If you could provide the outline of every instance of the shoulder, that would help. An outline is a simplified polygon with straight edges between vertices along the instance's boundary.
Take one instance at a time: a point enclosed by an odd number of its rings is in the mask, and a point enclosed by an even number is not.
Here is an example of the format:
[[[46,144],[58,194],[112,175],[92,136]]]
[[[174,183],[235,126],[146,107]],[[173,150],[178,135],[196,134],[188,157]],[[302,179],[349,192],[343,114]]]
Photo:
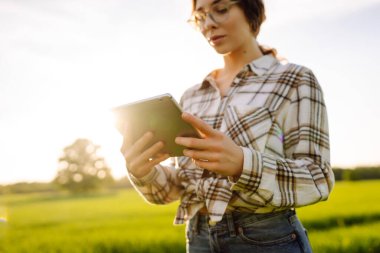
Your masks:
[[[186,89],[182,95],[180,101],[180,105],[183,107],[187,104],[191,103],[198,95],[200,90],[201,90],[202,84],[203,83],[199,83],[199,84],[194,85]]]
[[[181,100],[184,100],[192,97],[201,89],[202,85],[202,83],[201,83],[194,85],[186,89],[182,95]]]
[[[289,82],[287,83],[293,87],[291,88],[298,89],[304,87],[304,88],[308,87],[309,88],[321,90],[318,80],[313,71],[309,68],[305,66],[293,63],[287,62],[279,62],[279,66],[275,72],[278,76],[280,82]]]
[[[313,71],[308,67],[297,64],[292,63],[288,63],[283,66],[284,68],[284,73],[289,73],[294,77],[294,81],[292,82],[292,86],[289,91],[290,99],[292,103],[298,103],[302,100],[320,104],[324,105],[324,96],[322,88],[317,79]]]
[[[313,73],[311,69],[305,66],[298,64],[285,61],[279,61],[279,65],[275,71],[275,73],[280,74],[284,74],[296,76],[301,76],[306,75],[309,73]]]
[[[197,83],[199,84],[196,84],[187,88],[183,94],[183,96],[188,96],[193,94],[197,92],[201,89],[202,85],[202,83]]]

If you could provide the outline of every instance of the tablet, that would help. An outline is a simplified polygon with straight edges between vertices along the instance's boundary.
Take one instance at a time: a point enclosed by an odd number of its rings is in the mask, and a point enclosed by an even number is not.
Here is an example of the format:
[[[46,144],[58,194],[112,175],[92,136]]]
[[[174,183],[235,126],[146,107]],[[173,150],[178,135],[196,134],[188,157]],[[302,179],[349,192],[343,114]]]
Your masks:
[[[119,106],[113,109],[114,114],[116,117],[116,126],[121,134],[124,130],[119,128],[127,123],[127,134],[130,134],[133,142],[140,138],[145,133],[149,131],[153,132],[154,136],[151,142],[146,146],[150,146],[159,141],[163,141],[165,145],[163,152],[167,153],[172,157],[179,156],[183,156],[183,151],[184,147],[175,143],[176,136],[201,138],[199,132],[190,124],[184,121],[181,117],[182,111],[179,105],[171,95],[167,93],[135,102]]]

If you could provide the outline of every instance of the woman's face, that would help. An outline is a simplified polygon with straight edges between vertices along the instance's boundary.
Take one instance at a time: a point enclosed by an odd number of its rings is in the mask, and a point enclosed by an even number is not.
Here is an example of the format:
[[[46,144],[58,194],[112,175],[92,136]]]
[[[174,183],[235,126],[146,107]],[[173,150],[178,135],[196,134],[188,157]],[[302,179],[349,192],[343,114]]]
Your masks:
[[[243,12],[234,1],[228,0],[196,0],[195,13],[198,13],[201,21],[199,26],[200,30],[211,46],[220,54],[228,54],[236,51],[243,50],[248,46],[252,45],[253,34],[249,24]]]

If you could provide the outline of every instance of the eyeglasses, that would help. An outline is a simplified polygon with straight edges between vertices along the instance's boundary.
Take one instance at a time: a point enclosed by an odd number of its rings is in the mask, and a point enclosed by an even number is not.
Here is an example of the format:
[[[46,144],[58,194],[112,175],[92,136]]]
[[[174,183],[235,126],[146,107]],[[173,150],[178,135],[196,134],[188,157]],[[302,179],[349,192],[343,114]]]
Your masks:
[[[193,12],[191,18],[187,21],[198,30],[200,30],[204,25],[208,15],[212,21],[217,24],[218,24],[222,23],[228,19],[228,17],[229,11],[232,6],[233,5],[239,2],[240,1],[233,1],[225,2],[227,1],[223,1],[211,5],[210,9],[208,11],[202,10],[198,10]]]

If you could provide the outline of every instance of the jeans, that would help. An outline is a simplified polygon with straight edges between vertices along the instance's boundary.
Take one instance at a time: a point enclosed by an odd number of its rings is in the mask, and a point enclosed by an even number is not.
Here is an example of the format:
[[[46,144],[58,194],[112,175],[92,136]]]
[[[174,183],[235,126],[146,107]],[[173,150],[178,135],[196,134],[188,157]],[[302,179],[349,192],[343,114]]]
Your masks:
[[[215,225],[209,225],[208,216],[199,214],[194,217],[188,222],[186,230],[187,242],[186,248],[188,253],[237,253],[241,252],[248,253],[252,252],[267,253],[311,253],[312,251],[306,232],[293,210],[287,210],[278,212],[265,214],[243,213],[234,212],[230,214],[225,214],[222,220]]]

